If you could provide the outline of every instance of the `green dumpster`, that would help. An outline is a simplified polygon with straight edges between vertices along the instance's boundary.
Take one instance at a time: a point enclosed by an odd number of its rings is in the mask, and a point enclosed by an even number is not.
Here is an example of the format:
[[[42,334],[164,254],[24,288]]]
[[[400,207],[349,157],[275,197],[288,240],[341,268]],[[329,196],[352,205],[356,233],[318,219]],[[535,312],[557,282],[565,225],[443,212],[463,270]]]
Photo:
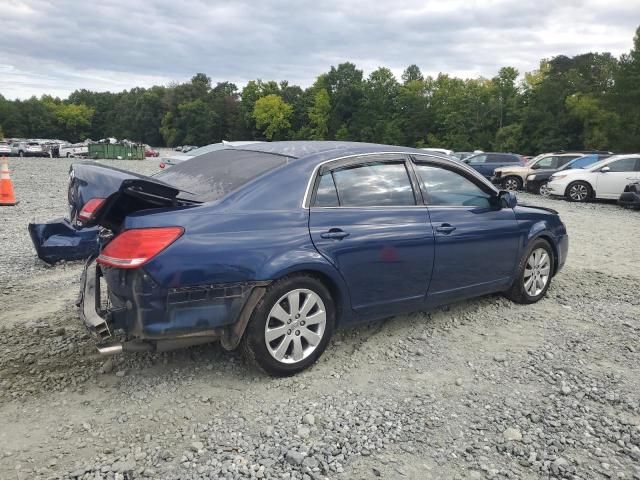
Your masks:
[[[112,159],[135,160],[143,160],[145,157],[145,147],[142,145],[131,145],[104,143],[88,144],[88,158],[95,159]]]

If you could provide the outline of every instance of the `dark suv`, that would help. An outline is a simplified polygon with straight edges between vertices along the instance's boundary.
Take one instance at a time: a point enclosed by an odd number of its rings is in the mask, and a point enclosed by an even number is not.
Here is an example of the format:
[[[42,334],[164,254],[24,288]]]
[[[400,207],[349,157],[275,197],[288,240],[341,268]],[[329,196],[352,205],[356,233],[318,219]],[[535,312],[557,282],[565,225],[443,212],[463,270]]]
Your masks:
[[[479,172],[479,173],[489,179],[491,178],[495,169],[504,166],[523,165],[527,162],[522,156],[511,153],[501,153],[489,152],[487,153],[480,153],[466,158],[462,161]]]

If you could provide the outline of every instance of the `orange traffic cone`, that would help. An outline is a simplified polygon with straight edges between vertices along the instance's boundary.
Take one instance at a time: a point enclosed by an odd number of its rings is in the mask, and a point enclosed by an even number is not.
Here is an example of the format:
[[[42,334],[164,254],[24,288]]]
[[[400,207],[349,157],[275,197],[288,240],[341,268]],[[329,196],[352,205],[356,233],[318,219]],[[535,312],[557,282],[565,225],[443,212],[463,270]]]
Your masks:
[[[1,159],[2,161],[0,172],[0,206],[12,206],[17,204],[10,175],[9,171],[7,157]]]

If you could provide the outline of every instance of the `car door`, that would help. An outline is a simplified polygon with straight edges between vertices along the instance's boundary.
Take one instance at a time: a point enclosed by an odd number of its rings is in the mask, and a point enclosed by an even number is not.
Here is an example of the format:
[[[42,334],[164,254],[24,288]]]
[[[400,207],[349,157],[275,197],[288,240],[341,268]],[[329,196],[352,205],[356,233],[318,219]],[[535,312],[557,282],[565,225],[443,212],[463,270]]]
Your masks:
[[[617,199],[624,190],[625,186],[638,179],[638,164],[640,161],[640,157],[628,157],[611,162],[595,173],[596,177],[595,188],[597,198],[612,199]]]
[[[454,166],[415,157],[414,167],[429,213],[435,236],[435,259],[432,278],[428,294],[428,301],[433,304],[439,304],[499,290],[509,286],[519,257],[520,234],[513,209],[500,207],[495,191],[479,179],[462,169]]]
[[[397,154],[358,157],[332,163],[321,168],[317,176],[315,191],[311,199],[309,222],[310,234],[316,249],[338,269],[348,285],[352,307],[356,313],[380,316],[413,309],[423,304],[431,276],[434,251],[434,234],[430,224],[426,207],[421,204],[417,185],[410,175],[406,156]]]

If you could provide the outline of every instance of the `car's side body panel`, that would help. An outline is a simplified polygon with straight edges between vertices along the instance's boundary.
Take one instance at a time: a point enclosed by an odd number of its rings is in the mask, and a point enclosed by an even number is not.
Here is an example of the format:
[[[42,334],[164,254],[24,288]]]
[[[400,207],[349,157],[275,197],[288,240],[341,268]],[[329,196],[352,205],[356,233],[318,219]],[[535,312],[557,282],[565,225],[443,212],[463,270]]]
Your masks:
[[[340,208],[312,208],[310,215],[310,234],[316,248],[339,270],[346,281],[353,308],[359,314],[385,312],[389,314],[419,305],[423,302],[431,277],[434,255],[434,238],[426,207],[358,208]],[[339,230],[349,234],[343,239],[322,238],[333,230]]]
[[[431,221],[434,226],[445,224],[455,226],[455,230],[449,233],[436,231],[436,244],[434,273],[428,295],[431,301],[439,304],[506,288],[511,283],[522,234],[519,230],[513,210],[503,208],[457,207],[429,206]]]
[[[535,208],[501,206],[496,189],[465,165],[443,159],[424,160],[424,152],[398,147],[339,146],[335,141],[336,148],[322,152],[316,145],[303,145],[303,155],[250,181],[217,201],[180,207],[176,199],[176,205],[152,209],[148,207],[127,214],[119,230],[180,226],[185,233],[142,266],[131,270],[107,267],[101,269],[108,285],[113,307],[108,314],[115,327],[124,329],[131,338],[148,339],[202,334],[220,329],[228,329],[244,315],[245,306],[256,307],[249,301],[275,281],[291,273],[306,272],[322,278],[333,295],[341,323],[375,319],[396,314],[431,308],[435,305],[507,289],[513,281],[519,258],[533,237],[546,236],[558,253],[560,267],[566,255],[566,232],[557,215]],[[315,176],[324,164],[351,157],[398,152],[405,161],[416,204],[399,207],[317,208],[309,206]],[[443,207],[425,205],[416,174],[406,153],[427,163],[446,164],[481,187],[492,200],[489,207]],[[350,236],[341,238],[321,236],[333,228],[343,228]],[[139,180],[112,170],[113,182]],[[265,143],[249,146],[265,153],[278,145]],[[453,232],[435,231],[443,224],[455,225]],[[96,175],[92,182],[98,182],[101,175],[91,167],[88,172]],[[299,147],[291,145],[282,150],[291,154]]]

